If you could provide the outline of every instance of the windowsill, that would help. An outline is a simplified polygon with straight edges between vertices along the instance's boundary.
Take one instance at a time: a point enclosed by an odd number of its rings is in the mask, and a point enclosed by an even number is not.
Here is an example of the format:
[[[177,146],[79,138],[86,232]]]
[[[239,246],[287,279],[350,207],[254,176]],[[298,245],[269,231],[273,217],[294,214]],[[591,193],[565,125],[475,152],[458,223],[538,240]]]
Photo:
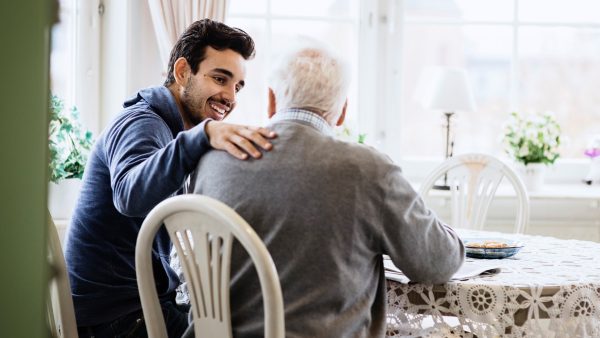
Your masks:
[[[581,182],[581,178],[586,174],[588,162],[575,160],[559,162],[548,174],[546,182],[539,191],[529,192],[531,204],[530,227],[530,233],[552,236],[562,238],[570,238],[600,241],[600,184],[596,182],[592,185],[587,185]],[[498,201],[491,205],[489,220],[490,224],[510,224],[507,220],[514,216],[515,191],[508,183],[504,183],[499,186],[494,199]],[[441,161],[432,159],[414,160],[400,162],[404,175],[411,183],[414,189],[418,191],[420,183],[424,178]],[[438,209],[448,208],[447,193],[440,191],[434,191],[433,196],[436,200],[432,206]],[[62,243],[63,244],[69,222],[69,219],[54,219]]]
[[[600,185],[597,184],[592,186],[583,183],[579,184],[546,184],[538,191],[528,192],[530,199],[539,199],[543,198],[554,199],[600,199]],[[499,197],[504,196],[514,195],[514,192],[511,193],[512,188],[508,186],[500,186],[497,193]]]
[[[570,200],[575,199],[586,199],[584,200],[596,199],[600,201],[600,185],[598,184],[590,186],[582,183],[580,184],[564,184],[557,183],[553,184],[544,184],[540,190],[532,191],[528,191],[529,199],[566,199]],[[514,198],[516,195],[512,186],[508,184],[501,184],[495,194],[495,198]],[[448,193],[441,191],[430,192],[431,195],[438,196],[443,196]],[[418,191],[421,183],[412,184],[413,188]]]
[[[589,159],[563,159],[558,161],[553,165],[548,167],[545,174],[545,183],[542,189],[539,191],[529,193],[530,197],[535,198],[596,198],[600,199],[600,182],[595,182],[591,185],[587,185],[582,181],[588,172],[590,163]],[[407,180],[416,186],[441,163],[443,159],[427,157],[419,158],[405,158],[398,161]],[[510,196],[510,188],[505,188],[501,185],[498,192],[498,196]],[[500,158],[503,162],[514,168],[515,164],[506,158]]]

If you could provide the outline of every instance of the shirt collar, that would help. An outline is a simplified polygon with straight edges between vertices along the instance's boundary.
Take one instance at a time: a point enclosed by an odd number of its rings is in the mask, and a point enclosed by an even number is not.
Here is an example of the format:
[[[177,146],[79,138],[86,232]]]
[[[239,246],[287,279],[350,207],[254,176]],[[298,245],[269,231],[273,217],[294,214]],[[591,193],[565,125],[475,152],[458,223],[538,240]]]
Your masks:
[[[282,121],[298,121],[313,127],[321,132],[326,135],[331,136],[335,135],[333,130],[331,126],[322,117],[317,114],[307,110],[296,108],[290,108],[288,109],[280,110],[276,112],[271,119],[271,123],[274,123]]]

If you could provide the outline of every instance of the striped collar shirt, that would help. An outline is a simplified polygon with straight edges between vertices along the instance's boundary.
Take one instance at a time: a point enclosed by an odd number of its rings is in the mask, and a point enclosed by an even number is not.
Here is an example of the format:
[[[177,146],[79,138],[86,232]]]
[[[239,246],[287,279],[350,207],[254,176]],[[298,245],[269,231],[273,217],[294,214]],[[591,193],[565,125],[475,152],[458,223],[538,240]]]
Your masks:
[[[331,126],[327,123],[325,119],[313,112],[307,110],[295,108],[280,110],[276,112],[271,119],[271,123],[275,123],[283,121],[299,121],[303,123],[313,127],[321,132],[326,135],[334,137],[335,135],[333,130]]]

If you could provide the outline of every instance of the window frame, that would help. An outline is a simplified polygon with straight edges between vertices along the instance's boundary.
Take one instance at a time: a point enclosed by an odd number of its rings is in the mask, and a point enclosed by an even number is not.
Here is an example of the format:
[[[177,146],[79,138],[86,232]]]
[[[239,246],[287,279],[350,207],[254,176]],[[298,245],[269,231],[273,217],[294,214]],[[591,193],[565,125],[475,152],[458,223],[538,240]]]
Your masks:
[[[370,1],[355,0],[359,3],[359,10],[356,18],[350,16],[340,17],[331,15],[313,16],[295,15],[273,14],[271,11],[271,5],[274,0],[265,0],[266,11],[264,14],[246,13],[232,13],[231,8],[232,4],[226,17],[225,23],[229,24],[229,20],[241,20],[245,19],[258,20],[263,20],[266,28],[265,33],[266,43],[259,52],[268,56],[265,60],[266,64],[271,64],[274,53],[272,37],[273,37],[273,22],[288,20],[291,21],[312,21],[322,23],[340,23],[354,25],[356,33],[359,37],[358,48],[358,79],[352,79],[356,81],[363,78],[363,72],[361,72],[361,60],[368,56],[361,51],[361,44],[363,40],[361,36],[363,17],[363,6]],[[356,112],[355,116],[356,120],[350,127],[356,135],[363,132],[361,116],[357,113],[362,109],[361,105],[363,102],[362,97],[351,98],[349,99],[356,101]],[[372,86],[367,86],[359,81],[358,84],[358,93]],[[260,122],[266,122],[266,113]],[[346,124],[352,123],[347,117]]]
[[[403,101],[411,98],[398,95],[402,90],[402,35],[407,24],[497,25],[510,26],[514,34],[511,64],[509,103],[512,110],[517,107],[518,95],[518,62],[518,28],[528,26],[567,26],[600,28],[600,24],[588,23],[542,22],[523,21],[518,19],[519,0],[513,0],[513,20],[491,21],[461,20],[412,20],[405,18],[406,0],[359,0],[358,25],[358,98],[350,98],[357,101],[357,133],[367,134],[366,143],[374,146],[402,165],[407,173],[422,172],[443,160],[442,149],[439,157],[406,157],[395,145],[399,143],[402,131]],[[133,36],[137,27],[147,29],[145,22],[136,22],[133,17],[146,4],[139,3],[124,5],[115,0],[96,0],[88,1],[76,0],[81,6],[82,19],[99,21],[96,26],[90,24],[89,32],[81,31],[77,39],[85,38],[92,47],[83,49],[78,57],[88,60],[90,72],[86,78],[84,66],[77,87],[83,91],[76,100],[86,124],[96,135],[117,110],[110,107],[119,107],[123,98],[138,89],[138,83],[152,82],[149,76],[138,78],[127,66],[135,65],[135,59],[142,52],[128,45],[127,41],[134,41]],[[548,175],[548,181],[560,181],[579,182],[589,163],[586,159],[560,158]],[[266,0],[268,13],[264,14],[229,13],[228,18],[266,19],[267,40],[273,35],[269,30],[273,20],[308,20],[348,22],[354,23],[354,17],[337,18],[330,16],[299,16],[277,15],[270,13],[270,5],[273,0]],[[127,22],[121,22],[109,15],[104,18],[98,13],[98,6],[103,5],[122,7],[128,14],[124,15]],[[117,23],[128,32],[122,37],[125,41],[110,41],[112,31],[107,28]],[[127,60],[118,63],[115,68],[114,60],[107,57],[109,50],[102,50],[101,46],[106,49],[126,48],[119,56]],[[153,40],[153,32],[143,32],[145,40]],[[272,43],[268,40],[266,53],[271,54]],[[408,175],[409,180],[419,179],[419,175],[412,177]],[[113,81],[121,78],[125,81]],[[112,40],[119,40],[113,35]]]
[[[388,69],[387,73],[380,70],[380,80],[377,84],[379,93],[386,93],[378,101],[387,103],[378,112],[377,121],[373,127],[376,137],[376,147],[388,154],[396,162],[401,164],[409,180],[419,182],[424,178],[424,174],[432,170],[435,166],[443,161],[442,148],[439,158],[411,156],[403,156],[401,149],[393,146],[400,143],[400,134],[404,128],[400,120],[404,113],[404,101],[412,98],[397,94],[402,92],[403,55],[402,50],[403,30],[410,25],[441,25],[510,27],[513,36],[509,79],[509,109],[516,111],[519,107],[519,30],[523,27],[551,27],[600,28],[600,23],[579,23],[555,21],[545,21],[541,22],[529,21],[519,19],[519,0],[513,0],[513,20],[484,21],[474,20],[450,19],[445,20],[423,19],[416,20],[405,17],[406,0],[380,0],[372,11],[377,16],[380,35],[375,38],[380,44],[374,48],[358,48],[374,50],[373,57],[383,69]],[[571,184],[580,183],[586,172],[589,165],[589,160],[582,158],[567,158],[561,157],[556,162],[552,169],[547,172],[546,182],[562,184],[567,183]],[[361,101],[366,102],[379,98],[372,97],[361,97]],[[509,164],[511,159],[504,158]],[[361,112],[368,111],[361,108]]]
[[[71,2],[73,9],[73,16],[68,27],[69,59],[71,66],[67,88],[68,93],[62,98],[68,106],[77,106],[83,125],[96,136],[100,129],[100,63],[101,47],[100,43],[101,23],[101,0],[62,0]]]

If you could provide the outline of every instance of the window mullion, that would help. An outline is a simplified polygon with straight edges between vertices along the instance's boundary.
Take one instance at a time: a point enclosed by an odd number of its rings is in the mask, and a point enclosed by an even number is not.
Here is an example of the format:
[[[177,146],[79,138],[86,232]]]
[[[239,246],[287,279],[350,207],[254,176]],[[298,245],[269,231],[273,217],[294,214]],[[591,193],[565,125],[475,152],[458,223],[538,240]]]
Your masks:
[[[358,103],[357,123],[359,132],[367,134],[367,143],[371,144],[376,143],[377,123],[376,125],[377,117],[375,116],[379,111],[379,103],[377,95],[378,91],[378,70],[380,66],[383,53],[380,52],[379,37],[379,20],[378,1],[361,0],[360,4],[359,25],[358,72],[358,92],[360,96]]]
[[[514,0],[514,14],[512,27],[513,39],[513,45],[511,59],[510,89],[509,98],[509,106],[512,111],[517,111],[519,107],[519,38],[519,21],[518,0]]]
[[[99,74],[100,70],[100,20],[101,15],[98,11],[100,0],[74,0],[77,9],[75,15],[74,54],[74,61],[73,66],[74,74],[72,83],[75,84],[73,90],[75,102],[81,113],[81,117],[87,128],[97,135],[100,129],[100,78]]]

